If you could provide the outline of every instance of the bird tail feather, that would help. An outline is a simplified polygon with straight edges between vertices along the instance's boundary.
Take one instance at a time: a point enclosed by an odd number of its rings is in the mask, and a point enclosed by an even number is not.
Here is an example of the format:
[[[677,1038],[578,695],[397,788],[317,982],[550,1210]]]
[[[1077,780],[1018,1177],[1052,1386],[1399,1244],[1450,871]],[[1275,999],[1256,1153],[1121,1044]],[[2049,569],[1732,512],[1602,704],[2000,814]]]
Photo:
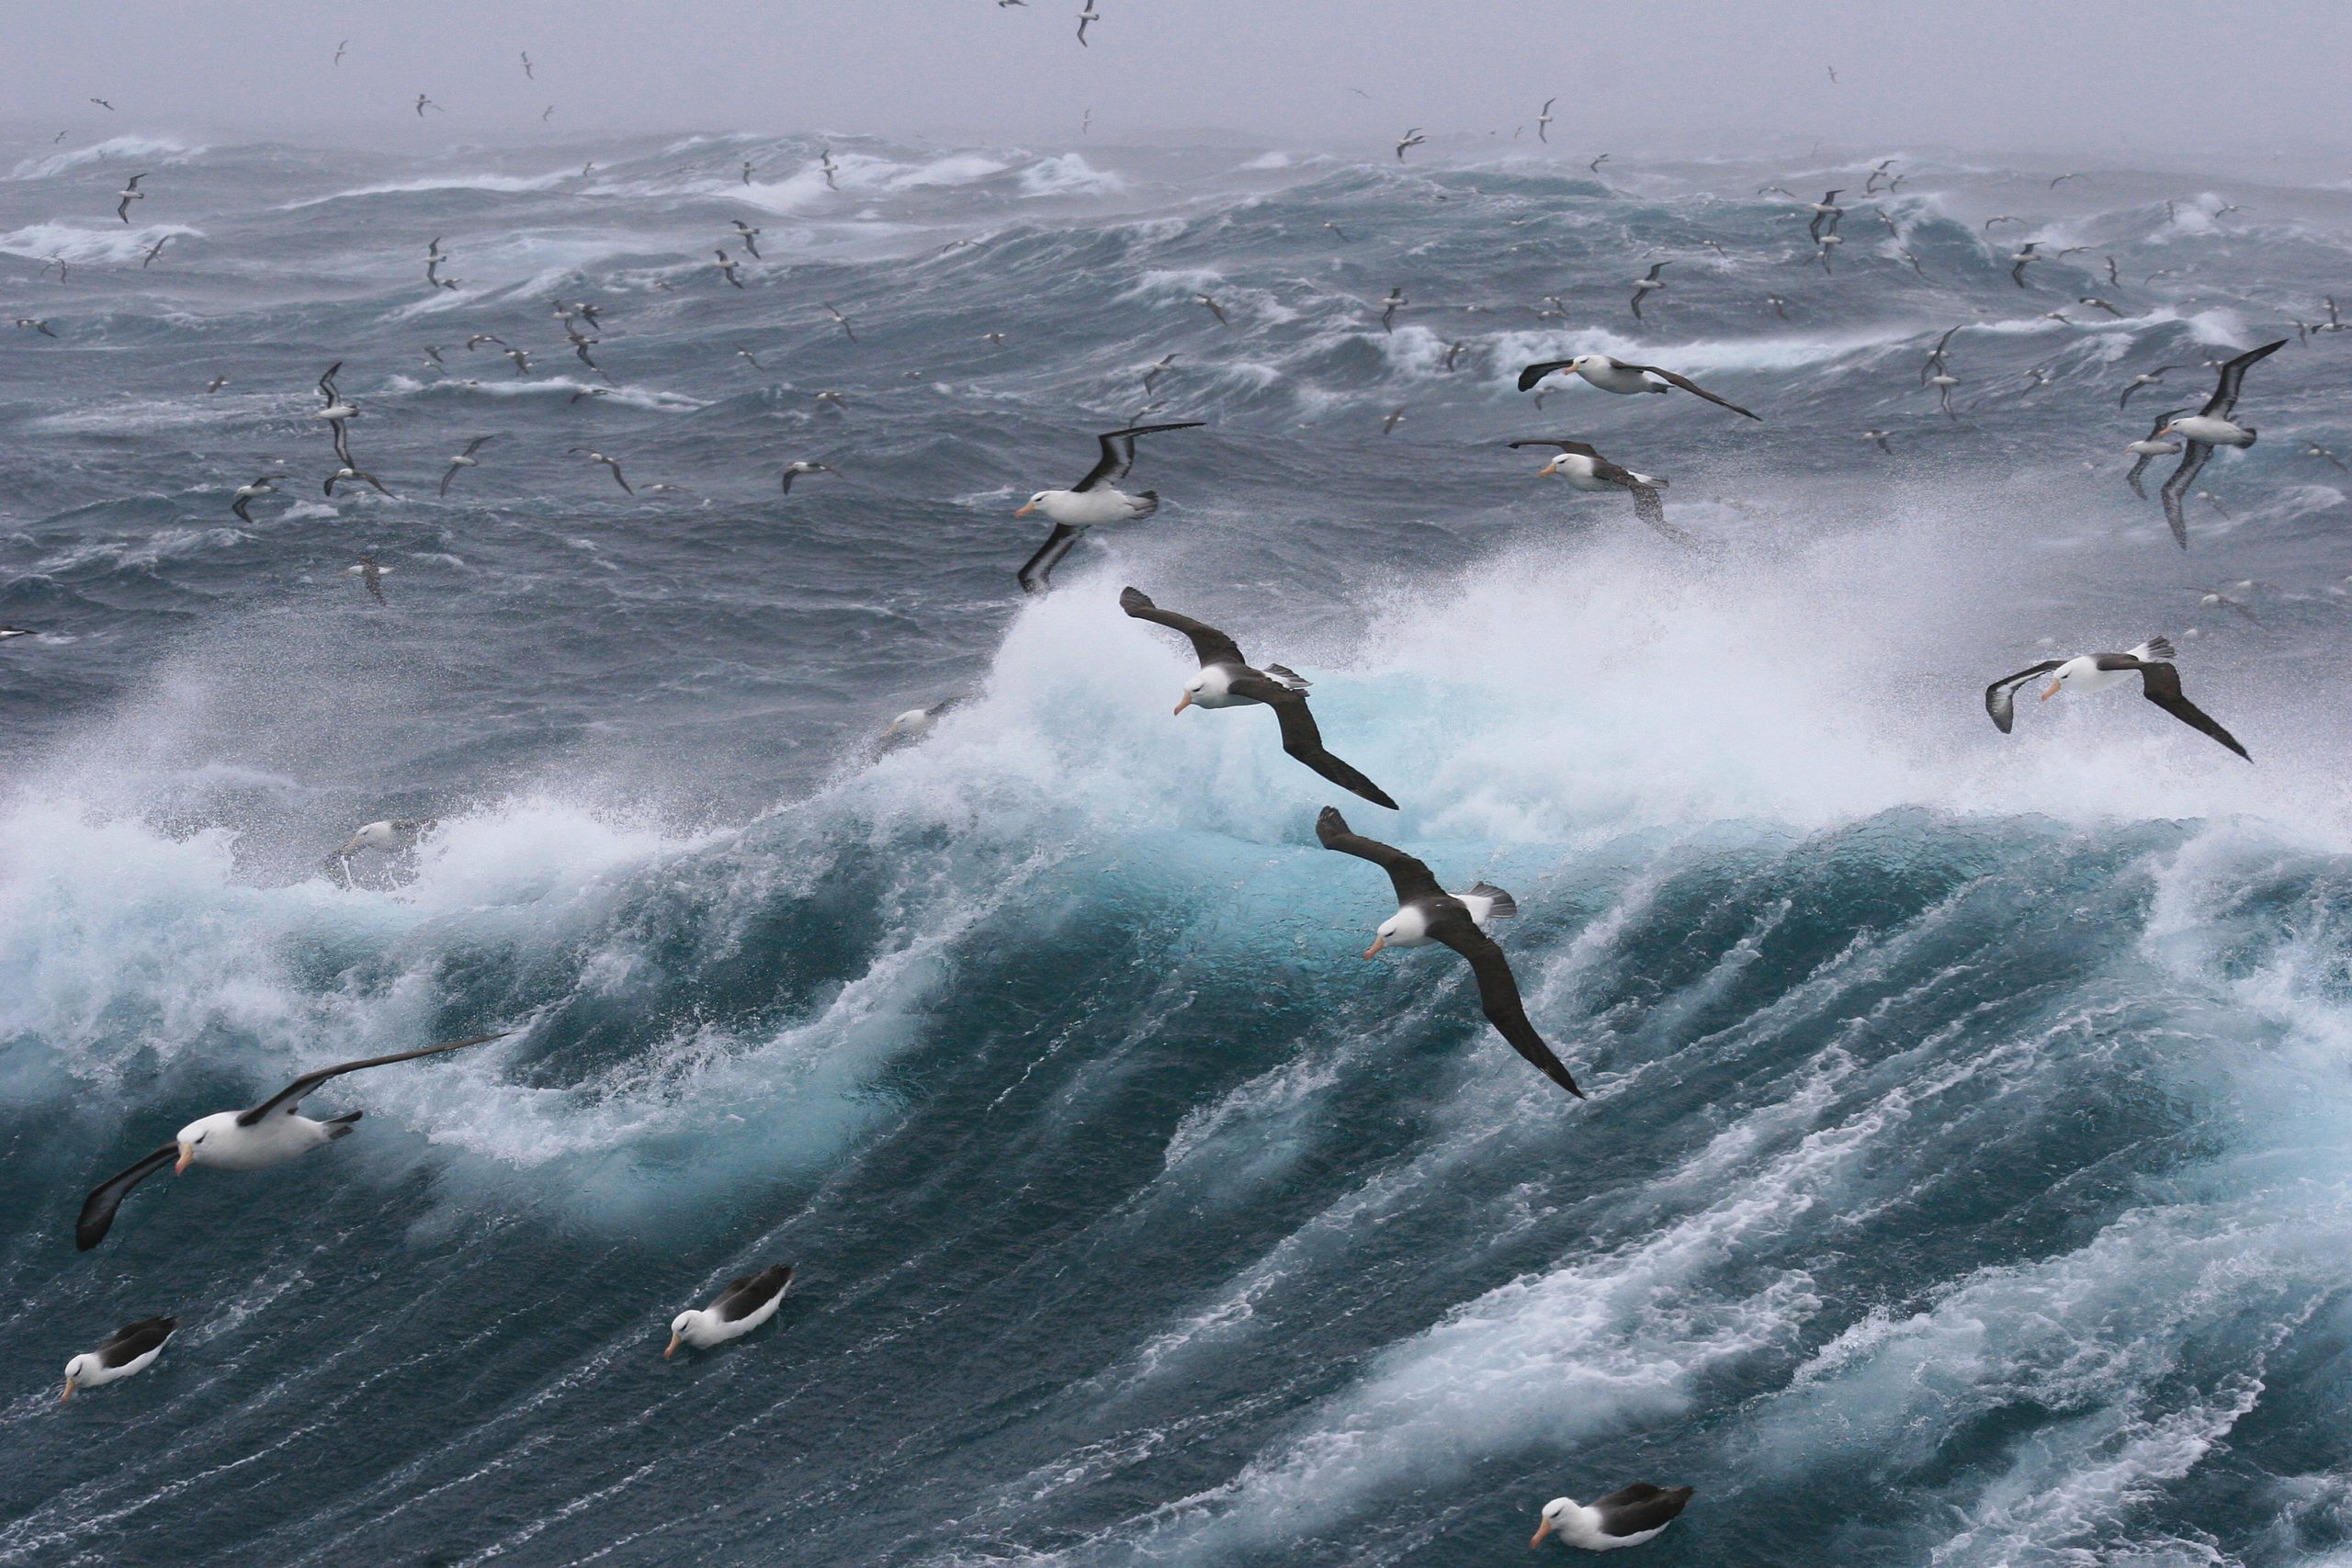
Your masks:
[[[1519,912],[1515,900],[1508,891],[1481,880],[1475,884],[1469,892],[1491,899],[1488,919],[1515,918]]]
[[[2134,651],[2136,656],[2144,660],[2170,661],[2176,657],[2176,650],[2167,638],[2161,636],[2150,639]]]

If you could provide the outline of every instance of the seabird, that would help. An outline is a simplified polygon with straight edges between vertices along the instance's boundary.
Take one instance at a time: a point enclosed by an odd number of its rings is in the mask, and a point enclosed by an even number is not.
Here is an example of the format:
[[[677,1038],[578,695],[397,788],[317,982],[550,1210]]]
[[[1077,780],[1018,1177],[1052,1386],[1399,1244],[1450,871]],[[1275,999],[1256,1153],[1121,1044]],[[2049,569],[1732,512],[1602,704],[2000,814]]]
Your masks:
[[[1843,238],[1834,232],[1822,235],[1819,241],[1815,259],[1822,264],[1826,273],[1834,276],[1834,268],[1831,264],[1835,247],[1843,243]]]
[[[1790,320],[1786,308],[1786,300],[1776,294],[1768,294],[1765,298],[1765,301],[1781,320]]]
[[[1400,288],[1393,285],[1391,289],[1381,302],[1383,309],[1380,320],[1385,333],[1393,331],[1393,320],[1397,310],[1408,303]]]
[[[1406,406],[1399,405],[1384,417],[1382,427],[1382,434],[1384,437],[1390,435],[1396,425],[1404,421],[1407,415]]]
[[[336,51],[331,63],[338,66],[347,48],[348,39],[338,43]]]
[[[729,282],[740,289],[744,288],[738,273],[738,265],[731,261],[722,247],[717,251],[715,266]]]
[[[1932,374],[1944,368],[1950,342],[1962,327],[1954,326],[1944,333],[1928,355],[1921,369],[1921,385],[1929,384]]]
[[[750,159],[742,160],[741,171],[741,180],[743,185],[748,186],[752,183],[753,164]]]
[[[207,393],[216,393],[229,384],[230,378],[224,374],[217,374],[206,387]]]
[[[845,395],[838,390],[820,390],[814,394],[814,400],[820,407],[828,407],[837,413],[845,412]]]
[[[584,454],[589,460],[607,467],[618,486],[632,496],[636,493],[624,477],[618,461],[591,448],[578,446],[568,449],[571,454]]]
[[[1891,432],[1882,429],[1871,428],[1860,433],[1861,438],[1873,442],[1881,450],[1888,455],[1894,455],[1890,443]]]
[[[415,112],[419,118],[423,118],[425,108],[429,107],[438,112],[446,112],[442,106],[431,101],[425,94],[419,93],[415,104]]]
[[[754,259],[763,259],[756,245],[756,239],[764,230],[748,225],[740,220],[734,220],[733,226],[746,250]]]
[[[359,576],[370,595],[380,604],[386,602],[381,587],[381,579],[394,569],[380,566],[372,554],[361,553],[358,564],[345,568],[345,574]]]
[[[944,715],[966,700],[963,695],[956,695],[901,712],[894,717],[876,743],[876,751],[885,752],[917,743],[927,736]]]
[[[415,1050],[335,1065],[302,1075],[264,1102],[242,1111],[219,1111],[183,1126],[175,1139],[96,1187],[86,1197],[76,1223],[76,1248],[88,1251],[104,1239],[123,1200],[139,1183],[169,1164],[180,1174],[192,1164],[230,1170],[254,1170],[277,1166],[349,1134],[363,1113],[354,1110],[321,1122],[298,1114],[301,1101],[328,1080],[348,1073],[460,1049],[504,1037],[503,1030]]]
[[[176,1318],[160,1316],[135,1322],[120,1329],[93,1351],[74,1356],[65,1366],[62,1399],[70,1399],[77,1388],[96,1387],[125,1378],[147,1368],[155,1360],[176,1326]]]
[[[1018,571],[1022,588],[1034,594],[1046,592],[1052,570],[1089,526],[1139,522],[1153,515],[1160,504],[1155,490],[1131,493],[1117,490],[1112,482],[1127,474],[1136,457],[1136,439],[1143,434],[1200,427],[1202,421],[1126,427],[1097,435],[1101,454],[1093,467],[1070,489],[1040,491],[1014,513],[1018,517],[1042,511],[1056,525],[1046,542]]]
[[[41,334],[55,339],[59,337],[50,327],[48,319],[16,318],[13,324],[19,329],[35,331]]]
[[[1231,326],[1218,302],[1211,296],[1205,293],[1198,293],[1193,296],[1194,301],[1209,310],[1223,326]]]
[[[1820,202],[1805,204],[1813,215],[1809,226],[1809,237],[1817,243],[1822,240],[1826,225],[1828,230],[1834,230],[1838,220],[1842,218],[1845,209],[1837,204],[1836,199],[1841,193],[1841,187],[1827,190]]]
[[[2187,412],[2185,408],[2165,411],[2157,415],[2147,436],[2127,445],[2124,450],[2134,455],[2137,459],[2126,473],[2127,484],[2141,500],[2148,499],[2141,482],[2142,475],[2155,457],[2174,454],[2183,450],[2182,443],[2164,439],[2169,423],[2175,416]]]
[[[469,439],[461,452],[450,458],[450,465],[440,482],[439,494],[445,498],[454,479],[461,470],[480,466],[474,455],[481,446],[498,438],[492,434]]]
[[[1350,243],[1349,238],[1341,225],[1336,221],[1325,220],[1321,226],[1334,232],[1342,243]]]
[[[1998,215],[1985,220],[1982,226],[1981,232],[1988,232],[1993,226],[2002,223],[2023,223],[2026,220],[2015,215]]]
[[[35,635],[32,629],[0,624],[0,642],[17,637]]]
[[[2257,432],[2253,426],[2238,423],[2232,418],[2246,368],[2284,345],[2282,338],[2242,354],[2219,366],[2216,389],[2195,415],[2176,419],[2155,433],[2159,435],[2178,435],[2187,444],[2180,464],[2160,491],[2168,522],[2181,548],[2187,549],[2187,529],[2181,502],[2217,446],[2250,447],[2256,443]]]
[[[1546,99],[1536,120],[1539,136],[1539,141],[1548,144],[1548,127],[1555,118],[1551,112],[1553,105],[1558,100],[1555,97]]]
[[[1456,340],[1449,343],[1442,360],[1442,369],[1449,373],[1453,371],[1460,355],[1466,351],[1467,345],[1465,341]]]
[[[147,176],[145,172],[130,177],[124,189],[118,193],[119,197],[118,212],[122,221],[128,222],[128,208],[131,202],[145,198],[145,194],[138,189],[139,182]]]
[[[830,302],[823,302],[825,310],[848,338],[854,342],[857,340],[850,321],[839,309]]]
[[[1624,362],[1603,354],[1584,354],[1566,360],[1532,363],[1521,370],[1517,384],[1520,390],[1530,390],[1546,376],[1557,372],[1578,377],[1607,392],[1628,395],[1645,392],[1663,393],[1674,386],[1750,419],[1760,420],[1760,416],[1708,391],[1684,377],[1660,367]]]
[[[1144,371],[1141,378],[1143,390],[1147,398],[1150,395],[1155,381],[1171,367],[1179,356],[1176,353],[1170,353]]]
[[[2013,280],[2019,288],[2026,288],[2024,274],[2025,267],[2041,258],[2037,255],[2038,242],[2026,242],[2018,252],[2011,254],[2008,258],[2012,264],[2011,274]]]
[[[2257,586],[2256,580],[2243,580],[2223,589],[2217,589],[2201,592],[2199,602],[2201,608],[2225,607],[2233,610],[2250,622],[2258,626],[2262,624],[2260,618],[2255,615],[2248,602],[2229,592],[2227,588],[2233,588],[2242,592],[2251,590]]]
[[[1957,416],[1951,402],[1951,389],[1960,384],[1960,378],[1942,368],[1938,368],[1935,373],[1926,378],[1924,384],[1937,387],[1939,401],[1939,411],[1956,420]]]
[[[525,72],[527,79],[535,80],[535,72],[526,51],[522,51],[520,55],[521,65]]]
[[[288,478],[286,473],[261,475],[249,484],[238,488],[232,494],[232,511],[242,521],[253,523],[248,508],[252,500],[266,495],[275,495],[274,482]]]
[[[324,493],[331,498],[338,482],[346,483],[365,482],[393,499],[397,499],[375,475],[360,470],[347,462],[324,480]]]
[[[88,101],[111,112],[117,112],[114,106],[109,102],[100,97],[92,96]]]
[[[1642,302],[1645,295],[1654,290],[1663,289],[1666,286],[1658,275],[1668,262],[1661,261],[1652,264],[1644,278],[1634,282],[1634,292],[1631,298],[1631,308],[1637,320],[1643,320]]]
[[[2171,371],[2182,367],[2177,365],[2165,365],[2152,371],[2137,375],[2126,385],[2119,400],[2119,408],[2127,406],[2131,397],[2138,390],[2145,387],[2158,384],[2164,376]]]
[[[1427,139],[1421,132],[1421,128],[1409,128],[1396,144],[1396,156],[1399,162],[1403,161],[1407,151],[1412,147],[1424,143]]]
[[[1583,1506],[1564,1495],[1544,1506],[1531,1547],[1540,1547],[1547,1537],[1555,1534],[1567,1545],[1596,1552],[1638,1546],[1660,1534],[1683,1510],[1694,1493],[1690,1486],[1665,1489],[1639,1482]]]
[[[2101,298],[2090,296],[2078,297],[2077,303],[2085,306],[2100,310],[2118,319],[2121,319],[2124,313],[2111,303]]]
[[[1658,491],[1668,483],[1665,479],[1623,468],[1610,461],[1587,443],[1560,439],[1527,439],[1510,442],[1510,448],[1533,446],[1557,448],[1558,454],[1537,471],[1540,476],[1563,478],[1573,489],[1592,493],[1618,491],[1630,494],[1638,518],[1677,543],[1690,544],[1691,536],[1667,522]]]
[[[782,472],[781,490],[783,493],[790,493],[796,477],[812,473],[831,473],[836,472],[824,464],[807,460],[796,460],[785,466]]]
[[[463,346],[469,352],[485,344],[498,344],[503,348],[503,341],[493,334],[486,333],[476,333],[469,336]]]
[[[696,1349],[707,1348],[749,1333],[775,1314],[795,1273],[793,1266],[781,1264],[729,1281],[708,1308],[684,1312],[672,1320],[672,1337],[663,1356],[670,1359],[682,1342]]]
[[[1078,17],[1077,39],[1082,47],[1089,47],[1086,37],[1086,31],[1089,25],[1101,19],[1099,12],[1094,10],[1091,0],[1084,0],[1083,7]]]
[[[1611,154],[1604,152],[1596,156],[1588,165],[1589,171],[1598,175],[1600,171],[1600,165],[1611,158]]]
[[[1128,586],[1120,596],[1120,607],[1131,617],[1166,626],[1189,637],[1201,669],[1185,685],[1173,712],[1180,715],[1191,705],[1212,709],[1253,705],[1268,705],[1275,709],[1283,751],[1318,774],[1356,795],[1394,810],[1395,800],[1360,772],[1326,750],[1304,694],[1310,683],[1283,665],[1271,664],[1261,669],[1250,666],[1233,639],[1220,630],[1186,615],[1160,609],[1138,590]]]
[[[504,356],[508,357],[513,364],[517,376],[526,375],[531,369],[531,361],[526,350],[519,347],[509,347],[503,351]]]
[[[2316,443],[2305,442],[2305,455],[2319,457],[2338,468],[2342,471],[2352,473],[2352,468],[2347,468],[2346,465],[2330,449]]]
[[[336,361],[323,373],[316,385],[323,401],[322,409],[312,413],[310,418],[327,422],[330,426],[334,446],[338,457],[347,468],[353,461],[347,444],[347,421],[359,415],[357,405],[346,400],[340,392],[335,378],[343,361]]]
[[[1988,714],[2003,734],[2012,731],[2015,691],[2022,683],[2044,674],[2052,676],[2051,684],[2040,694],[2044,702],[2064,690],[2097,692],[2124,683],[2134,671],[2141,675],[2144,698],[2250,761],[2250,756],[2233,736],[2184,696],[2170,642],[2159,636],[2126,652],[2087,654],[2063,660],[2044,660],[1988,685],[1984,697]]]
[[[1440,942],[1466,958],[1477,980],[1482,1009],[1491,1024],[1529,1062],[1576,1098],[1585,1098],[1570,1074],[1528,1020],[1509,961],[1485,930],[1494,919],[1513,917],[1519,910],[1510,893],[1481,881],[1461,896],[1446,893],[1423,862],[1389,845],[1353,833],[1337,809],[1326,806],[1318,815],[1316,833],[1322,847],[1372,862],[1388,872],[1399,906],[1397,911],[1377,928],[1374,943],[1362,955],[1368,960],[1389,946],[1414,947]]]
[[[157,239],[142,258],[141,266],[143,270],[159,257],[164,248],[175,236],[167,232]]]
[[[1887,172],[1891,164],[1897,160],[1891,158],[1882,161],[1873,166],[1866,177],[1865,195],[1874,194],[1877,184],[1880,180],[1888,177]]]

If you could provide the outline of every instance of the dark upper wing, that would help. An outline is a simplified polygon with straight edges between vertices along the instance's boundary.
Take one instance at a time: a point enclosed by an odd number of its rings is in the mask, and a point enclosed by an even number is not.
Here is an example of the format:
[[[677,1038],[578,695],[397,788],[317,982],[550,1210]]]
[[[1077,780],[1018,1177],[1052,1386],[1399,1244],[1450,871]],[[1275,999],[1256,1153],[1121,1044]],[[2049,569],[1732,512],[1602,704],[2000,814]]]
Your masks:
[[[1227,687],[1233,694],[1258,701],[1276,710],[1284,751],[1329,781],[1374,803],[1396,810],[1396,802],[1361,772],[1326,750],[1304,694],[1270,678],[1254,674],[1233,679]]]
[[[1395,847],[1353,832],[1337,808],[1326,807],[1318,815],[1316,833],[1322,847],[1372,862],[1388,872],[1400,906],[1417,899],[1443,897],[1443,890],[1424,863]]]
[[[2177,668],[2171,662],[2154,661],[2138,664],[2143,682],[2143,696],[2183,722],[2202,732],[2249,761],[2251,756],[2231,733],[2183,695]]]
[[[110,1368],[119,1367],[161,1347],[176,1327],[176,1319],[158,1316],[130,1324],[119,1330],[99,1347],[97,1352],[102,1363]]]
[[[410,1060],[478,1044],[503,1037],[507,1032],[501,1031],[414,1050],[335,1065],[299,1077],[271,1098],[258,1105],[239,1113],[235,1121],[239,1126],[254,1126],[271,1111],[283,1107],[290,1112],[306,1096],[330,1078],[359,1070]]]
[[[1071,489],[1082,493],[1099,484],[1125,476],[1135,458],[1134,439],[1143,434],[1200,426],[1204,422],[1177,423],[1130,427],[1098,434],[1101,456],[1094,467]]]
[[[346,467],[356,467],[348,445],[347,424],[345,421],[338,419],[330,422],[334,447],[341,462]]]
[[[1502,951],[1456,906],[1430,921],[1429,935],[1466,957],[1477,979],[1482,1010],[1492,1025],[1529,1063],[1575,1097],[1585,1098],[1567,1069],[1535,1030],[1526,1015],[1513,974]]]
[[[1247,661],[1235,642],[1224,632],[1182,614],[1159,609],[1148,597],[1131,586],[1122,592],[1119,604],[1127,615],[1172,628],[1188,637],[1202,666],[1222,663],[1247,666]]]
[[[2185,446],[2181,462],[2161,489],[2161,497],[2166,518],[2177,544],[2184,551],[2188,546],[2184,503],[2189,488],[2212,454],[2212,446],[2189,440]]]
[[[1524,391],[1530,390],[1543,378],[1572,363],[1568,360],[1532,363],[1521,369],[1517,381],[1518,389]]]
[[[335,377],[343,362],[337,361],[323,373],[318,383],[318,389],[327,400],[327,406],[333,407],[341,399],[335,384]]]
[[[2202,415],[2229,417],[2239,397],[2244,375],[2248,367],[2284,345],[2287,340],[2280,339],[2245,353],[2224,363],[2219,369],[2216,390],[2199,411]]]
[[[1998,729],[2005,734],[2012,731],[2014,717],[2014,694],[2017,686],[2037,676],[2057,669],[2063,661],[2053,660],[2042,661],[1994,682],[1985,689],[1984,703],[1988,714]]]
[[[1085,529],[1077,526],[1057,524],[1045,544],[1019,569],[1018,579],[1024,591],[1032,594],[1042,594],[1048,592],[1051,570],[1075,544]]]
[[[460,471],[462,465],[453,464],[447,470],[440,482],[439,491],[440,495],[446,496],[449,485],[457,473]]]
[[[722,1322],[741,1321],[787,1288],[795,1270],[791,1265],[775,1265],[754,1275],[730,1280],[715,1303],[715,1309]]]
[[[1668,522],[1665,513],[1662,500],[1655,487],[1626,481],[1624,488],[1634,500],[1637,517],[1672,541],[1687,547],[1695,547],[1697,541],[1693,536]]]
[[[1554,447],[1567,453],[1600,458],[1597,449],[1586,443],[1558,439],[1533,439],[1513,440],[1507,445],[1512,448],[1532,446]]]
[[[2153,454],[2141,455],[2125,475],[2127,483],[2140,499],[2146,500],[2146,495],[2140,478],[2153,460]]]
[[[1673,385],[1748,418],[1760,421],[1760,416],[1704,389],[1690,379],[1671,371],[1652,366],[1623,364],[1623,367],[1657,376]]]
[[[95,1247],[107,1235],[119,1205],[130,1191],[149,1176],[175,1161],[178,1152],[175,1142],[161,1147],[96,1187],[87,1195],[76,1222],[75,1238],[78,1251]]]
[[[1639,1482],[1597,1500],[1591,1506],[1603,1515],[1602,1533],[1620,1538],[1663,1528],[1681,1513],[1694,1492],[1689,1487],[1664,1489]]]

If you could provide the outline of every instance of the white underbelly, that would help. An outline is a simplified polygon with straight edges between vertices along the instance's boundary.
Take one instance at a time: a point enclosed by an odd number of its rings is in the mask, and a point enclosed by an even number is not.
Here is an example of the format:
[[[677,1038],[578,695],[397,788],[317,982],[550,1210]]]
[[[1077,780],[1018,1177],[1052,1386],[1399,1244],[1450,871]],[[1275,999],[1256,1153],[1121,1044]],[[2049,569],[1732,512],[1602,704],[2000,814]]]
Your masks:
[[[2199,416],[2192,416],[2174,423],[2176,431],[2188,439],[2213,446],[2251,446],[2254,441],[2253,434],[2227,420]]]
[[[1587,380],[1604,390],[1620,394],[1632,394],[1651,390],[1654,385],[1643,372],[1621,367],[1609,367],[1600,368],[1587,367],[1577,372]]]

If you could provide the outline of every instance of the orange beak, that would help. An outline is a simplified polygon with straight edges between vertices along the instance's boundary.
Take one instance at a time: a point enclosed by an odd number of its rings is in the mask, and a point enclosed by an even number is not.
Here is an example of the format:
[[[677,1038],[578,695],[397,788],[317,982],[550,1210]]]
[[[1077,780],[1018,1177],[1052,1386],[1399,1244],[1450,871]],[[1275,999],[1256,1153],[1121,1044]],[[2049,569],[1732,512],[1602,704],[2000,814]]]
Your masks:
[[[681,1336],[673,1332],[671,1341],[663,1353],[665,1359],[670,1359],[681,1341]]]
[[[194,1148],[193,1145],[182,1142],[179,1145],[179,1156],[175,1168],[175,1174],[183,1173],[193,1163]]]
[[[1376,935],[1374,944],[1361,955],[1364,959],[1369,960],[1384,950],[1386,944],[1385,937]]]
[[[1548,1518],[1539,1520],[1539,1527],[1531,1541],[1531,1548],[1539,1548],[1552,1531],[1552,1525]]]
[[[1193,694],[1189,692],[1182,694],[1171,715],[1179,715],[1193,704]]]
[[[2063,688],[2063,682],[2053,681],[2048,688],[2041,694],[2041,700],[2045,702],[2058,694]]]
[[[1016,517],[1023,517],[1031,514],[1035,509],[1035,502],[1025,503],[1012,514]]]
[[[73,1379],[68,1379],[64,1386],[63,1392],[61,1396],[61,1403],[70,1398],[75,1388],[75,1383]]]

